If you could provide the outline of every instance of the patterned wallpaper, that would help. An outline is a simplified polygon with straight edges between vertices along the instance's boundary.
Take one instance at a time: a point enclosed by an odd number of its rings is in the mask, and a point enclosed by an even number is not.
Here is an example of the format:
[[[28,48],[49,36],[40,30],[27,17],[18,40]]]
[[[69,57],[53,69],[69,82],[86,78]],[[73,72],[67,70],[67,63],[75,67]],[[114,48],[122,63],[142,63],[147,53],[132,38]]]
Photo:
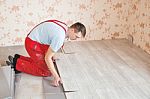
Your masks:
[[[133,37],[133,43],[137,45],[139,47],[143,49],[150,54],[150,0],[127,0],[128,4],[127,6],[128,10],[127,17],[128,18],[127,23],[127,35],[132,35]]]
[[[16,45],[20,45],[24,44],[24,40],[29,31],[37,24],[41,22],[42,21],[50,19],[57,19],[65,22],[69,25],[70,25],[75,22],[79,21],[85,24],[85,25],[87,29],[87,34],[85,40],[94,40],[109,39],[122,38],[126,38],[128,34],[132,35],[134,39],[134,43],[142,48],[146,51],[149,52],[150,47],[150,43],[149,39],[150,37],[150,33],[148,28],[150,27],[150,22],[148,21],[150,17],[148,14],[149,14],[150,6],[150,1],[148,0],[142,0],[142,4],[139,0],[82,0],[0,0],[0,46]]]

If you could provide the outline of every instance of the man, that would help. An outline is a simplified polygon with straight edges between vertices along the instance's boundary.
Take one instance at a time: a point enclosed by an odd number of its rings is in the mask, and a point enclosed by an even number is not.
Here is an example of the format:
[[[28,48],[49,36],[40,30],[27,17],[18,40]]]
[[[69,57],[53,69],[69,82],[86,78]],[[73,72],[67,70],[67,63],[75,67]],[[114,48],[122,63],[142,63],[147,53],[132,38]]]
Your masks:
[[[30,57],[26,57],[21,55],[15,54],[14,57],[10,56],[8,57],[9,61],[6,61],[7,64],[12,65],[16,73],[21,72],[23,72],[37,76],[52,76],[54,77],[53,84],[55,86],[59,86],[59,82],[61,82],[61,80],[59,76],[54,67],[54,64],[52,58],[54,55],[63,45],[65,38],[69,38],[71,40],[75,40],[78,38],[85,37],[86,33],[86,29],[84,25],[83,24],[78,22],[74,24],[69,27],[64,23],[60,21],[56,20],[47,20],[49,21],[45,21],[39,24],[31,30],[31,31],[27,36],[25,40],[25,47]]]

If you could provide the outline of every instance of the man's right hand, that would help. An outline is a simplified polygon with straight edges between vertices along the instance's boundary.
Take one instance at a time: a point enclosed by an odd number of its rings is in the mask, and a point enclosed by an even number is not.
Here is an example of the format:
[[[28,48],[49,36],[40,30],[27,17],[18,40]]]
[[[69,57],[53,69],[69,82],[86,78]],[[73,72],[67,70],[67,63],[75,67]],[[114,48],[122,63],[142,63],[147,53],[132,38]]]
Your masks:
[[[52,81],[52,85],[56,87],[58,87],[61,82],[62,85],[62,79],[61,81],[60,77],[54,77],[54,80]]]

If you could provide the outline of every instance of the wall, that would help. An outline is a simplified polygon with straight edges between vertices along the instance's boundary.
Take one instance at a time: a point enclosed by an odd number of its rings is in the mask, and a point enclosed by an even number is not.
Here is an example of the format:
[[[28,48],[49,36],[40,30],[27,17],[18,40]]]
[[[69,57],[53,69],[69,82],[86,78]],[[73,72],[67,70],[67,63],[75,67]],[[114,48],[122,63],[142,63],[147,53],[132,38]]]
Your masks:
[[[119,9],[121,5],[117,2],[119,0],[114,0],[114,2],[110,2],[109,0],[1,0],[0,3],[0,46],[17,45],[23,44],[26,36],[29,31],[37,24],[42,21],[49,19],[58,19],[65,22],[69,25],[73,23],[74,22],[79,21],[85,24],[87,28],[87,35],[85,39],[88,40],[101,39],[120,38],[124,38],[125,36],[122,31],[124,29],[122,23],[124,23],[124,20],[120,20],[121,13],[123,8]]]
[[[19,45],[20,45],[24,44],[24,40],[27,34],[34,26],[42,21],[49,19],[57,19],[65,22],[69,25],[70,25],[75,22],[79,21],[85,24],[87,29],[87,34],[85,40],[94,40],[109,39],[122,38],[126,38],[129,34],[133,36],[134,40],[134,44],[142,48],[149,53],[150,53],[150,30],[149,32],[150,22],[147,20],[150,20],[150,7],[150,1],[148,0],[93,0],[1,0],[0,3],[0,46]]]
[[[143,49],[150,54],[150,0],[127,0],[128,4],[127,6],[128,10],[127,17],[128,18],[127,23],[127,35],[132,35],[133,37],[133,43],[137,45],[139,47]]]

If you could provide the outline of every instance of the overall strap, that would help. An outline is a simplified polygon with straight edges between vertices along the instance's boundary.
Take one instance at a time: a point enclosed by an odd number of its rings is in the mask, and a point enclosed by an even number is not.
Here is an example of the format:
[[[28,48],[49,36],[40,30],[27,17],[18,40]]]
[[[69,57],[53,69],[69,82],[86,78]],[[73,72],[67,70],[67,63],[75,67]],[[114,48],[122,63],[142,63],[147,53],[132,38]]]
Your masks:
[[[66,34],[66,30],[61,24],[62,24],[66,25],[67,26],[65,23],[58,20],[48,20],[44,22],[52,22],[58,25],[64,29],[64,30]],[[60,24],[58,23],[62,23]]]
[[[27,36],[33,31],[33,29],[34,29],[41,24],[47,22],[52,22],[58,25],[64,29],[64,30],[66,34],[66,30],[65,27],[64,27],[58,23],[60,23],[63,24],[67,26],[65,23],[57,20],[49,20],[42,22],[38,24],[30,31]]]

